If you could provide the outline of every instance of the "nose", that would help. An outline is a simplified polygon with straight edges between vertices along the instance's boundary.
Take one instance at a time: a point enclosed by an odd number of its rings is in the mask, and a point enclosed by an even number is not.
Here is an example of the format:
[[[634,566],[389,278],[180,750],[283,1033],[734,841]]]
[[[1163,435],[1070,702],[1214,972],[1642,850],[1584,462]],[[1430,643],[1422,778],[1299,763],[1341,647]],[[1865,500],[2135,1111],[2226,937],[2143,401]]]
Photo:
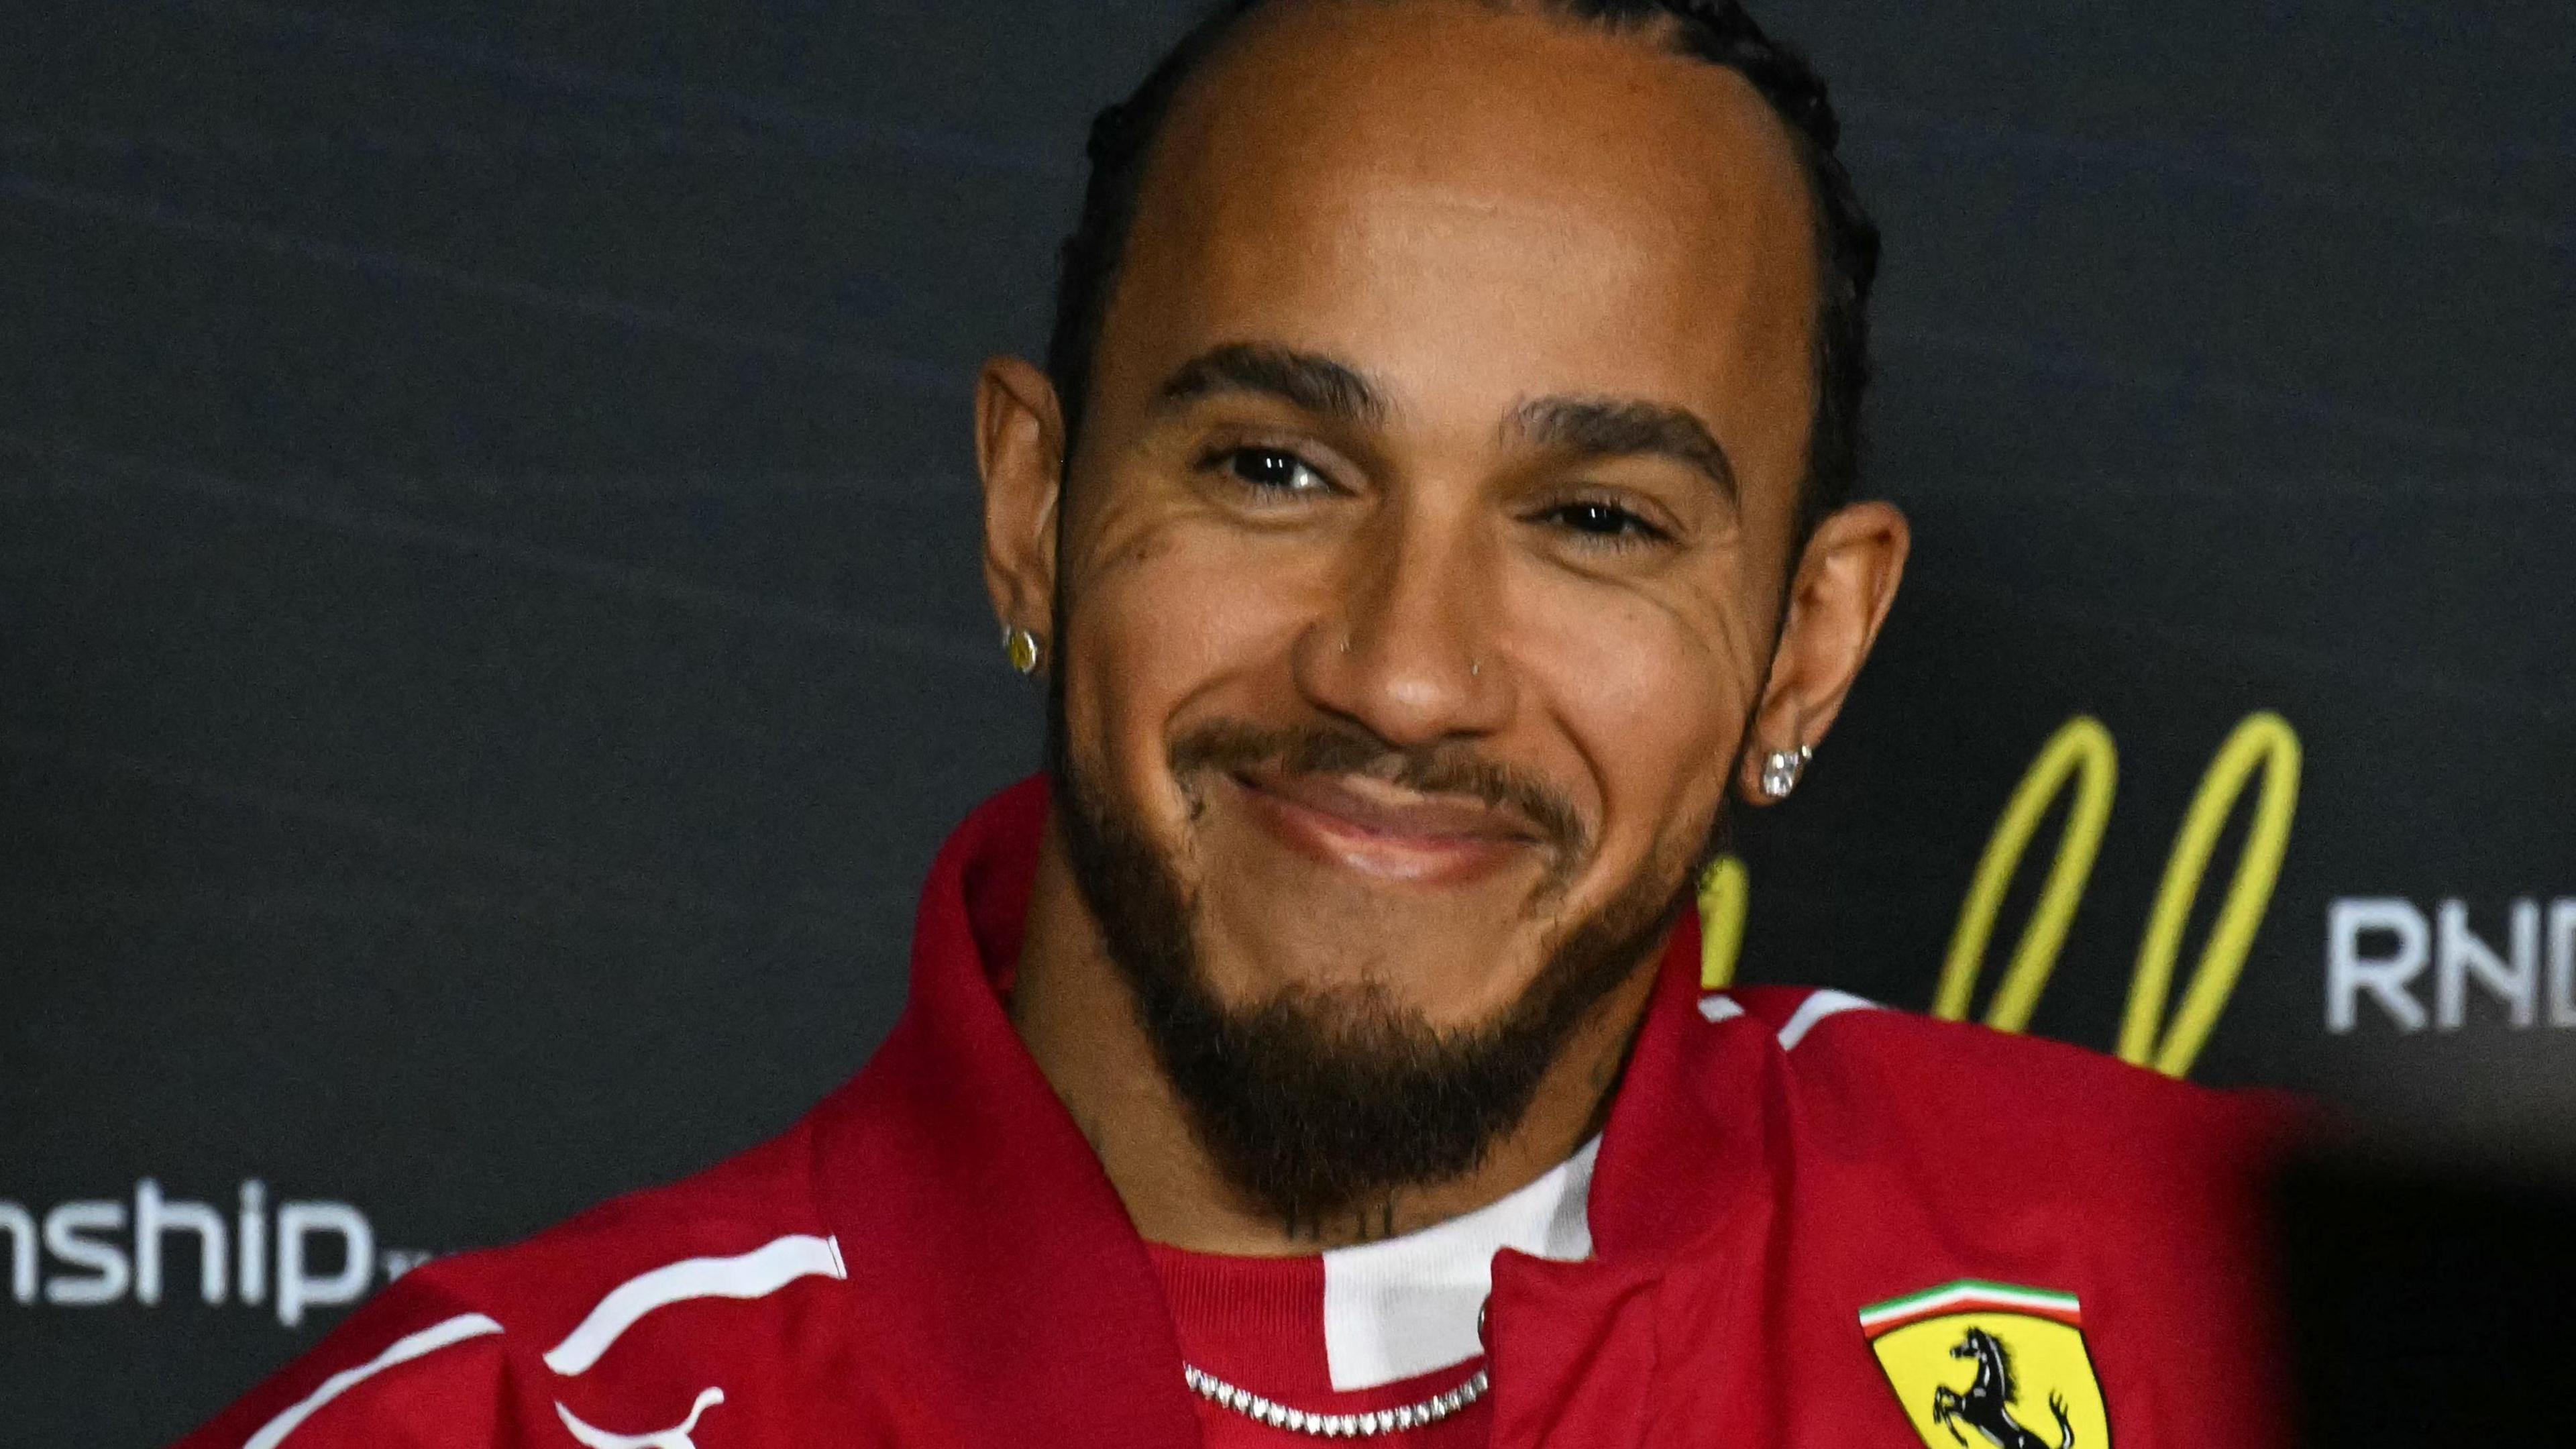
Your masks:
[[[1513,707],[1514,671],[1503,648],[1502,560],[1471,524],[1397,517],[1356,534],[1337,580],[1338,608],[1322,612],[1299,640],[1296,657],[1297,685],[1309,703],[1398,747],[1422,746],[1453,738],[1491,735],[1507,724]]]

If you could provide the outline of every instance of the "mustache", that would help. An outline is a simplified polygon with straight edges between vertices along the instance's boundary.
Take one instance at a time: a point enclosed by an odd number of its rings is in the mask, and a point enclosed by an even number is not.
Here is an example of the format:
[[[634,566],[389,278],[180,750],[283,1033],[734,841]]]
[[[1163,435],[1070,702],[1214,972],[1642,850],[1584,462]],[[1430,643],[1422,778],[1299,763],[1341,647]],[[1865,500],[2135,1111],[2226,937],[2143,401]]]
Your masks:
[[[1466,796],[1494,809],[1513,812],[1528,822],[1563,863],[1583,858],[1590,844],[1590,830],[1570,800],[1543,779],[1453,743],[1400,748],[1362,730],[1321,726],[1274,727],[1221,719],[1197,726],[1175,739],[1168,749],[1168,765],[1196,809],[1200,802],[1191,781],[1200,771],[1235,771],[1266,767],[1293,774],[1344,774],[1361,776],[1424,794]]]

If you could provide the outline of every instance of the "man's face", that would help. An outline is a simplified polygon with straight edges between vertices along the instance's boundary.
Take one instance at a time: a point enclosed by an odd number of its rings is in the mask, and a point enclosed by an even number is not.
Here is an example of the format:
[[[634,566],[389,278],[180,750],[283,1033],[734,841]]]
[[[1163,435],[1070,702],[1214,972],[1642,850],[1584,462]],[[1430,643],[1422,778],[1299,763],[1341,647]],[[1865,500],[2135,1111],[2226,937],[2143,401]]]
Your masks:
[[[1185,90],[1150,167],[1095,362],[1094,389],[1062,503],[1057,656],[1065,755],[1099,805],[1157,854],[1189,898],[1201,984],[1223,1005],[1362,1000],[1439,1032],[1463,1032],[1505,1018],[1570,933],[1620,900],[1679,889],[1717,813],[1773,648],[1811,411],[1812,252],[1803,182],[1784,131],[1742,79],[1631,37],[1444,0],[1393,5],[1317,0],[1261,15]]]
[[[1645,973],[1746,754],[1820,739],[1883,618],[1906,548],[1902,518],[1872,503],[1827,518],[1790,570],[1812,403],[1812,219],[1790,138],[1746,81],[1633,36],[1460,0],[1305,0],[1258,11],[1182,91],[1160,137],[1095,353],[1092,390],[1070,463],[1054,391],[1024,362],[988,364],[978,402],[989,583],[1005,622],[1053,632],[1052,733],[1061,856],[1200,1144],[1244,1197],[1309,1222],[1468,1173],[1522,1126],[1562,1147],[1609,1082],[1643,999]]]

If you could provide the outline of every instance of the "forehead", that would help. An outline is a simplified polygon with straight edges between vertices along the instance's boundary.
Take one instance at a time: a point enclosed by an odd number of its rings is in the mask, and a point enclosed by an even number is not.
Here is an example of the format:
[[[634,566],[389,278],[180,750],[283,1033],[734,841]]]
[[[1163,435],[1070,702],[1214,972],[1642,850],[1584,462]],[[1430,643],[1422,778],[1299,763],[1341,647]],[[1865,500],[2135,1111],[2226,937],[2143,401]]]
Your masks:
[[[1259,12],[1184,87],[1149,163],[1097,367],[1102,392],[1153,385],[1162,369],[1214,342],[1268,340],[1340,356],[1385,381],[1401,406],[1498,415],[1517,399],[1560,392],[1648,397],[1701,410],[1734,448],[1802,468],[1814,262],[1805,185],[1786,130],[1739,75],[1663,49],[1656,39],[1465,0],[1298,0]]]

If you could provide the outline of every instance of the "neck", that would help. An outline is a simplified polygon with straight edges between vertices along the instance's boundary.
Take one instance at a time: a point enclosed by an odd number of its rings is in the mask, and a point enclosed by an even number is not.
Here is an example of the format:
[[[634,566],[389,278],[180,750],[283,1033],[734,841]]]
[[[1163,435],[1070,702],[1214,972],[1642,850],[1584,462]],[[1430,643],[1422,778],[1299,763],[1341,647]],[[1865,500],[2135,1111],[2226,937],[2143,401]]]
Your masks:
[[[1143,1238],[1188,1251],[1254,1256],[1302,1254],[1409,1233],[1484,1206],[1529,1183],[1569,1157],[1601,1124],[1624,1057],[1652,991],[1651,956],[1589,1014],[1545,1073],[1529,1109],[1469,1173],[1451,1180],[1400,1187],[1334,1221],[1286,1222],[1244,1201],[1200,1146],[1187,1113],[1136,1018],[1132,995],[1082,897],[1052,824],[1041,850],[1011,1002],[1012,1023],[1094,1150]]]

